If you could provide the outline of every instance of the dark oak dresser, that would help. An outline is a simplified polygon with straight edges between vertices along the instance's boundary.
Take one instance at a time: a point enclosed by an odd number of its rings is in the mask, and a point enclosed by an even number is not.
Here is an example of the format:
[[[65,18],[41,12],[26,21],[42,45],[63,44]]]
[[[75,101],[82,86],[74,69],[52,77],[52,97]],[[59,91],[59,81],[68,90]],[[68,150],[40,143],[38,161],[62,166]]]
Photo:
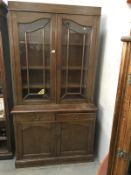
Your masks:
[[[94,155],[94,140],[96,117],[97,108],[94,101],[94,94],[95,78],[97,59],[97,52],[99,31],[100,15],[101,7],[92,7],[61,5],[15,2],[9,2],[9,12],[8,17],[9,23],[10,43],[12,74],[14,98],[14,107],[12,111],[14,120],[16,147],[16,167],[34,166],[48,164],[71,162],[93,161]]]

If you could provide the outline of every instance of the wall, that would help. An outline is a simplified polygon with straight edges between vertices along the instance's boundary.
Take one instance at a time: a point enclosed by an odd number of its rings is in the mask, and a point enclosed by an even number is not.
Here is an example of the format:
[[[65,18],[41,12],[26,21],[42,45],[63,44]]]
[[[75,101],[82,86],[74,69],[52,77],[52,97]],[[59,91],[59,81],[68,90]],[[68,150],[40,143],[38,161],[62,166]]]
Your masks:
[[[110,0],[109,2],[105,1],[101,4],[103,8],[102,13],[101,29],[100,42],[100,47],[99,58],[101,62],[100,71],[100,76],[98,77],[99,83],[100,81],[98,92],[98,106],[99,110],[98,117],[98,136],[99,140],[98,145],[98,157],[100,161],[103,157],[108,151],[112,126],[113,117],[115,101],[119,72],[120,60],[121,56],[122,44],[120,41],[121,36],[129,34],[130,27],[130,23],[131,9],[127,6],[126,1],[121,0],[117,1]]]
[[[120,60],[121,54],[122,44],[120,40],[121,36],[129,34],[129,31],[131,10],[127,4],[126,5],[126,0],[125,1],[121,0],[117,1],[111,0],[107,1],[107,0],[72,0],[39,0],[38,2],[57,3],[81,5],[95,6],[99,6],[102,7],[102,16],[101,21],[100,36],[99,51],[98,55],[99,59],[98,63],[99,67],[98,69],[97,86],[96,93],[97,91],[97,102],[99,110],[98,117],[98,126],[97,128],[99,132],[98,133],[97,138],[99,138],[98,144],[97,149],[98,147],[98,158],[100,161],[107,152],[108,152],[111,132],[113,115],[114,109],[115,100],[117,87],[119,71]],[[27,1],[33,2],[33,0],[29,0]],[[7,2],[6,0],[4,1]]]

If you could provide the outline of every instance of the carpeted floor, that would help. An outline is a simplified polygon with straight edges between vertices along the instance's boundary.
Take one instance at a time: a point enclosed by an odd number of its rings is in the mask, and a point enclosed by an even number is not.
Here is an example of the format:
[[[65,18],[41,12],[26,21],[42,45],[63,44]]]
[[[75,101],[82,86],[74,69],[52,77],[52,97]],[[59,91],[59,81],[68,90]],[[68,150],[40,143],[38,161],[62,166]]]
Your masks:
[[[15,166],[15,160],[0,160],[0,175],[96,175],[96,170],[97,172],[98,166],[99,166],[97,161],[96,161],[92,163],[86,163],[68,164],[58,165],[44,166],[40,167],[26,168],[22,168],[16,169]]]

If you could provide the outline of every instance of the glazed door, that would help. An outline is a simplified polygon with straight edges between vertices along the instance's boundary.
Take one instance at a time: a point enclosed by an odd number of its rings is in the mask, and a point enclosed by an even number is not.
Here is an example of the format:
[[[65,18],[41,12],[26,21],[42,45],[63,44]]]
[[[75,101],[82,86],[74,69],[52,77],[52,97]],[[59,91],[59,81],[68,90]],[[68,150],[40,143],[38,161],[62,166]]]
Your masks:
[[[15,74],[14,79],[14,93],[16,98],[17,104],[26,103],[32,103],[53,102],[55,99],[55,83],[54,85],[55,76],[54,72],[55,66],[55,44],[54,46],[55,40],[55,15],[50,14],[25,12],[24,13],[16,12],[13,15],[13,35],[14,41],[13,39],[14,51],[14,59],[12,60],[13,66],[13,74]],[[15,66],[15,64],[18,65],[19,66]]]
[[[122,59],[120,75],[117,96],[116,100],[115,117],[113,127],[111,143],[109,160],[108,175],[128,175],[129,170],[128,169],[129,163],[131,159],[130,154],[131,156],[131,55],[130,57],[131,49],[131,44],[128,40],[124,40]]]
[[[58,15],[58,41],[57,68],[57,78],[58,76],[57,87],[58,91],[57,95],[57,99],[58,103],[70,101],[75,102],[75,103],[80,101],[92,102],[93,100],[93,91],[94,81],[95,63],[96,65],[95,59],[95,55],[97,35],[97,25],[96,18],[91,16],[69,15]]]

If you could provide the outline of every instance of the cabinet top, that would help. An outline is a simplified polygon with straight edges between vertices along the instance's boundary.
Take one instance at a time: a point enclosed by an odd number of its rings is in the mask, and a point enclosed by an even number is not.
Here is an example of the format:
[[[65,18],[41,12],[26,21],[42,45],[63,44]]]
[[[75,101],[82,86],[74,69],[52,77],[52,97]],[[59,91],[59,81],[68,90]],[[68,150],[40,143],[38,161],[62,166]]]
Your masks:
[[[131,36],[125,36],[121,38],[121,41],[126,42],[131,42]]]
[[[9,11],[26,11],[43,12],[58,13],[62,13],[75,14],[88,15],[99,16],[101,13],[101,7],[82,6],[74,5],[68,5],[52,4],[38,3],[22,2],[9,1],[8,3],[8,7]]]
[[[0,16],[2,14],[6,14],[7,12],[7,8],[6,4],[2,1],[0,1]]]

